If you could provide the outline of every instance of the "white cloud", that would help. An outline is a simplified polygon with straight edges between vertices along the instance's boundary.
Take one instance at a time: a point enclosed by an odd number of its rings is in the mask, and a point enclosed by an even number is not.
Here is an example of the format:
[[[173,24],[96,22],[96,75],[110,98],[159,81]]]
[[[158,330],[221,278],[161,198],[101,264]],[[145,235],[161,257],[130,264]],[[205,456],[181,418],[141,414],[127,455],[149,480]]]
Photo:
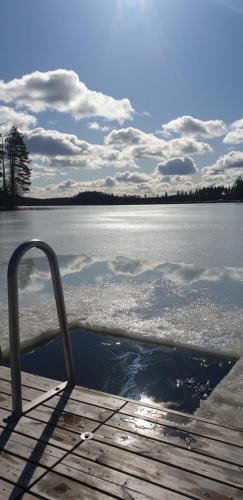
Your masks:
[[[208,144],[204,142],[198,141],[197,141],[193,138],[185,137],[181,137],[183,138],[174,139],[167,141],[169,154],[167,156],[171,156],[183,154],[195,154],[202,155],[212,153],[213,151],[212,147]]]
[[[243,173],[243,152],[239,151],[232,151],[228,153],[219,157],[217,161],[212,165],[208,165],[202,169],[202,183],[207,184],[217,185],[221,184],[228,185],[232,184],[236,178]]]
[[[134,111],[130,102],[128,99],[114,99],[113,97],[88,89],[86,85],[80,80],[78,75],[74,71],[63,69],[59,69],[51,71],[43,72],[37,71],[12,80],[8,82],[0,81],[0,100],[14,103],[21,107],[24,107],[36,113],[47,110],[54,110],[60,112],[70,113],[74,118],[78,120],[82,118],[99,116],[109,120],[116,120],[121,123],[133,117]]]
[[[8,130],[13,126],[15,126],[20,129],[22,130],[27,128],[36,124],[36,117],[32,115],[25,113],[26,112],[17,111],[10,107],[6,106],[0,106],[0,129],[4,132]]]
[[[94,121],[89,123],[88,124],[88,128],[92,130],[104,132],[108,132],[110,129],[110,127],[105,125],[103,126],[98,123],[99,122]]]
[[[184,136],[199,137],[211,138],[218,137],[224,134],[226,130],[226,126],[222,120],[210,120],[206,121],[200,120],[191,116],[184,115],[186,116],[177,117],[177,118],[163,125],[162,126],[162,130],[166,133],[177,133]]]
[[[149,183],[151,182],[152,178],[144,173],[136,172],[135,173],[126,171],[128,172],[119,172],[113,176],[109,176],[91,181],[77,181],[70,178],[56,184],[52,184],[45,187],[40,188],[36,186],[32,187],[31,196],[44,197],[71,196],[79,192],[88,190],[92,191],[96,190],[101,191],[109,191],[114,192],[117,194],[137,194],[141,189],[141,185],[145,185],[149,188]]]
[[[146,182],[149,180],[149,176],[147,174],[140,172],[124,172],[120,173],[117,173],[115,176],[115,180],[120,183],[129,183],[138,184]]]
[[[231,128],[242,128],[243,126],[243,119],[239,119],[235,121],[231,124]]]
[[[243,142],[243,119],[239,119],[231,124],[229,132],[226,135],[223,140],[224,143],[227,144],[239,144]]]
[[[226,144],[239,144],[243,142],[243,128],[238,128],[240,129],[234,129],[229,131],[227,135],[224,137],[223,142]]]
[[[131,172],[127,171],[123,172],[118,172],[113,176],[109,176],[90,181],[78,181],[71,179],[67,179],[57,184],[48,185],[47,187],[43,188],[32,187],[32,195],[39,197],[71,196],[81,191],[97,191],[110,192],[120,195],[124,194],[133,195],[131,194],[141,195],[145,194],[153,196],[154,195],[160,195],[167,191],[172,194],[178,190],[184,190],[193,189],[195,186],[189,175],[161,175],[156,168],[155,171],[149,175],[143,172]]]
[[[146,133],[138,129],[131,127],[127,127],[129,128],[117,129],[112,130],[105,138],[105,144],[116,148],[120,150],[127,150],[132,157],[137,158],[150,158],[165,159],[174,156],[188,154],[204,154],[212,152],[212,148],[206,143],[197,141],[193,138],[178,138],[167,141],[158,137],[151,133]]]
[[[196,164],[192,158],[188,156],[188,157],[184,156],[186,157],[177,157],[171,158],[157,165],[158,172],[163,175],[175,176],[182,176],[194,174],[197,172]]]
[[[206,168],[210,168],[212,171],[220,173],[224,171],[226,169],[239,169],[243,168],[243,152],[239,151],[232,151],[224,155],[220,156],[216,162],[216,163],[209,167],[204,167]]]
[[[42,163],[44,167],[52,167],[61,170],[68,168],[79,168],[94,169],[110,166],[116,168],[137,168],[136,160],[146,158],[162,160],[172,157],[193,154],[202,154],[211,150],[209,146],[202,142],[198,142],[191,138],[180,138],[169,141],[162,140],[156,137],[152,134],[147,134],[137,129],[130,128],[126,129],[114,130],[107,135],[104,140],[104,144],[93,144],[79,138],[77,135],[64,133],[56,130],[49,130],[39,127],[34,129],[25,131],[25,139],[27,147],[31,154],[32,159]]]
[[[81,168],[96,169],[105,166],[111,166],[117,168],[135,168],[136,165],[131,155],[126,152],[121,151],[109,146],[89,143],[79,138],[74,134],[69,134],[53,130],[47,130],[40,127],[32,130],[26,131],[25,136],[25,141],[31,155],[32,159],[37,160],[45,166],[61,169],[71,167],[79,169]]]
[[[27,147],[32,154],[48,156],[63,156],[76,155],[81,153],[87,150],[87,144],[85,141],[79,140],[77,136],[73,134],[69,134],[60,132],[55,130],[47,130],[43,128],[37,128],[30,131],[25,134],[25,140]]]

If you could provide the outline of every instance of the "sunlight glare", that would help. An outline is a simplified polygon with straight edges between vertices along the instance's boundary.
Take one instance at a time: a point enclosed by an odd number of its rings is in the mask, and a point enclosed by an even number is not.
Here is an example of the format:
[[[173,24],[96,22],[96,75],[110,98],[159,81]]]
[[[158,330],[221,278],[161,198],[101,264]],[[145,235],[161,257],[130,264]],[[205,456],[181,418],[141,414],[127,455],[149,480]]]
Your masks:
[[[146,0],[118,0],[118,5],[120,10],[127,8],[139,8],[139,10],[144,10],[145,6],[145,4]]]

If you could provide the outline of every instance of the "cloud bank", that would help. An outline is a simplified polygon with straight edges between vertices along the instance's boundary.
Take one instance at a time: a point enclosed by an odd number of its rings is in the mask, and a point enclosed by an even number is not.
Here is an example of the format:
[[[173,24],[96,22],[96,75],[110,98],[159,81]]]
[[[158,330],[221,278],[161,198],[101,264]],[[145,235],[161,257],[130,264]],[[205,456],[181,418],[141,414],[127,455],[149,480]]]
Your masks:
[[[43,72],[37,71],[12,80],[8,82],[0,81],[0,100],[9,103],[14,103],[33,112],[37,113],[48,110],[66,113],[70,113],[76,120],[89,117],[102,117],[108,120],[115,120],[121,123],[132,118],[134,114],[134,110],[129,100],[125,98],[121,99],[117,99],[99,92],[88,89],[86,85],[80,80],[78,75],[74,71],[63,69],[59,69],[51,71]]]

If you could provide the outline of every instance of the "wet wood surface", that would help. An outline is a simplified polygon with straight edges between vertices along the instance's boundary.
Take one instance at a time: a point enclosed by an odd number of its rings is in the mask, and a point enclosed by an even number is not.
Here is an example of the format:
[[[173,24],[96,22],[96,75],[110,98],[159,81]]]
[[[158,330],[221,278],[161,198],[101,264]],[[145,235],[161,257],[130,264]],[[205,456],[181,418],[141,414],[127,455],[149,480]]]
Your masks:
[[[11,414],[11,396],[10,369],[0,366],[0,499],[61,499],[65,500],[96,499],[102,500],[114,498],[137,500],[155,499],[168,500],[182,500],[186,498],[219,500],[243,499],[243,430],[219,426],[214,423],[164,409],[81,387],[68,388],[28,412],[16,421],[6,420]],[[24,402],[31,401],[54,387],[61,385],[59,381],[22,373],[22,393]]]

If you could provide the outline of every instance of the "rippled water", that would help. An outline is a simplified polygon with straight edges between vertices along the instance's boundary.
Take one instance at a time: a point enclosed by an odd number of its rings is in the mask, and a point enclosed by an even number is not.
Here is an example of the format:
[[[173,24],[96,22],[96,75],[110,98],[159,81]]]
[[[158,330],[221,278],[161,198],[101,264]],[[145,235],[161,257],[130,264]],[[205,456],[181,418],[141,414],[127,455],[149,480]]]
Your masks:
[[[76,374],[76,384],[128,398],[158,405],[161,408],[168,408],[189,413],[193,413],[198,407],[201,400],[205,400],[223,377],[227,374],[234,364],[234,360],[225,359],[191,350],[168,346],[149,344],[120,337],[115,337],[85,331],[73,330],[71,336]],[[24,355],[22,359],[22,369],[28,372],[60,380],[66,380],[66,374],[61,343],[62,339],[58,338],[42,347]]]

